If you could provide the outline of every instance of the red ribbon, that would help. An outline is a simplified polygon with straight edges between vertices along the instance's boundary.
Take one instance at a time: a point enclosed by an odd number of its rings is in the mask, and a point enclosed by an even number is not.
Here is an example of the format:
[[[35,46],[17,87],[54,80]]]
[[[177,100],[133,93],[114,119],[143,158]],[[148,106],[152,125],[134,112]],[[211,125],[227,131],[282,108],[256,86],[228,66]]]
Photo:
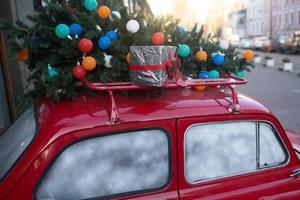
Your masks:
[[[160,65],[155,65],[143,66],[133,65],[129,66],[129,70],[134,71],[149,71],[147,70],[155,71],[164,70],[168,67],[164,64]]]

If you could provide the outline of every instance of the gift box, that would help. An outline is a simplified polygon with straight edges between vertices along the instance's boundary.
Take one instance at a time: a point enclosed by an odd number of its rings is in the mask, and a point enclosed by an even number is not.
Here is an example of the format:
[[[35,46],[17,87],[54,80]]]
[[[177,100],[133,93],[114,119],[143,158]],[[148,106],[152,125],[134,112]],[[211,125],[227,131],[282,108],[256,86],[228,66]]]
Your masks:
[[[177,67],[178,57],[177,51],[177,47],[171,46],[130,46],[131,58],[131,64],[129,68],[130,74],[130,79],[131,83],[143,86],[150,86],[161,87],[165,85],[168,79],[168,72],[173,68]]]

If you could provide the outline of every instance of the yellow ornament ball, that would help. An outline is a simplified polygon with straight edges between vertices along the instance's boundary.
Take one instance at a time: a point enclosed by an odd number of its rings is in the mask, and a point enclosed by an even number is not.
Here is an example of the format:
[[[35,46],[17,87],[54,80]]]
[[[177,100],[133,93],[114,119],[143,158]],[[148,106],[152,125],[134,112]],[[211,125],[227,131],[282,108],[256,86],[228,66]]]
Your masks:
[[[82,62],[82,66],[85,70],[90,71],[94,70],[96,66],[97,63],[96,62],[95,58],[91,57],[92,56],[88,56],[84,58]]]
[[[109,8],[110,7],[104,6],[100,6],[98,10],[98,15],[101,19],[105,20],[109,18],[111,12]]]
[[[197,61],[202,62],[206,61],[207,59],[207,53],[205,51],[201,50],[197,52],[196,57]]]
[[[254,59],[255,53],[251,50],[247,50],[243,52],[243,58],[247,61],[252,61]]]
[[[131,55],[132,54],[128,53],[127,52],[126,59],[127,64],[131,64]]]
[[[194,89],[198,91],[202,91],[207,87],[205,86],[195,86]]]

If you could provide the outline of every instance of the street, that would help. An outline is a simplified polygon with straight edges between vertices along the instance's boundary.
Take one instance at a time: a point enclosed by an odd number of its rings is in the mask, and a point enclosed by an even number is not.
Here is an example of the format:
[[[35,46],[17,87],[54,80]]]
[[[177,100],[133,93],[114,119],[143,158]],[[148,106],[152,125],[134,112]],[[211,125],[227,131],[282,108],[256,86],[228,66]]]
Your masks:
[[[255,99],[262,103],[271,110],[280,121],[285,128],[293,130],[300,131],[300,76],[298,76],[298,72],[300,72],[300,56],[295,56],[275,54],[271,54],[267,53],[270,55],[276,60],[274,68],[265,67],[261,64],[256,64],[256,68],[252,70],[252,72],[246,74],[246,79],[248,79],[248,83],[245,85],[237,87],[240,92],[254,98]],[[298,71],[288,72],[283,72],[278,70],[280,64],[280,60],[284,57],[289,57],[294,63],[294,67]],[[258,52],[258,54],[264,56],[265,53]]]

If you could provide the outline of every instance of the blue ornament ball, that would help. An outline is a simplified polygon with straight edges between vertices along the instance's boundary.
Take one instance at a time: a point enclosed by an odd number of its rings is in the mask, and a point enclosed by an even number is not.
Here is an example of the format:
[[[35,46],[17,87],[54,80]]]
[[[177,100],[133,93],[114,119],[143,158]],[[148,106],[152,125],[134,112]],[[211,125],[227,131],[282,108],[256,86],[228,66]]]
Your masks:
[[[179,44],[178,53],[181,57],[188,57],[190,54],[190,47],[188,45],[184,44],[180,45]]]
[[[110,38],[106,36],[102,36],[98,41],[98,47],[103,50],[106,50],[110,48],[110,44],[111,42]]]
[[[79,24],[75,23],[71,24],[69,28],[70,28],[70,35],[74,37],[77,36],[81,36],[82,32],[82,28]]]
[[[55,31],[55,32],[58,38],[59,37],[60,39],[64,39],[67,38],[70,33],[70,31],[69,27],[65,24],[60,24],[56,26]]]
[[[206,71],[200,71],[199,75],[199,79],[207,79],[209,77],[209,73]]]
[[[97,9],[98,5],[97,0],[85,0],[84,2],[84,6],[87,10],[92,11]]]
[[[212,79],[216,79],[220,78],[220,76],[219,72],[215,70],[211,70],[210,72],[209,70],[208,77],[208,78]]]
[[[184,28],[180,26],[178,28],[179,35],[182,37],[184,36],[186,32]]]
[[[224,64],[224,55],[220,54],[222,53],[218,53],[214,55],[213,58],[213,63],[217,65],[221,65]]]
[[[106,36],[110,38],[111,41],[116,41],[117,40],[119,36],[117,32],[114,31],[110,31],[106,33]]]
[[[240,77],[238,78],[243,78],[245,75],[245,71],[240,71],[236,73],[235,76]]]

